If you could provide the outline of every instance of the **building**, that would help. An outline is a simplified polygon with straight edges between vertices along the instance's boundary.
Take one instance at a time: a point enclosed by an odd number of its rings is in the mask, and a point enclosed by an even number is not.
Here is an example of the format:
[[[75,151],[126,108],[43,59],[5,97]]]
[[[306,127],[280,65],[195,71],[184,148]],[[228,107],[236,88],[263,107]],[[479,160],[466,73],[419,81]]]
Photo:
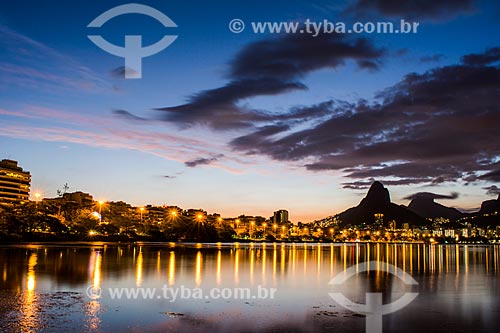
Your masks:
[[[20,167],[18,165],[18,161],[5,159],[0,162],[0,204],[23,203],[29,201],[30,186],[31,180],[31,176],[29,172],[25,171]]]
[[[289,219],[288,211],[286,210],[279,210],[275,212],[274,211],[273,219],[273,223],[276,224],[288,223]]]

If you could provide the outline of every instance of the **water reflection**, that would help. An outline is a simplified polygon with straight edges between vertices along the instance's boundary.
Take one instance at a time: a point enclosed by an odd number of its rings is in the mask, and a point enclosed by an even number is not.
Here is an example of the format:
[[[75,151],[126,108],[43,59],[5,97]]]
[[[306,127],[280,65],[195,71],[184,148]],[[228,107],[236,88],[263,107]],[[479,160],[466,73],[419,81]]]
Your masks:
[[[196,266],[195,279],[196,285],[198,288],[201,284],[202,280],[202,256],[201,251],[197,251],[195,268]]]
[[[500,311],[499,247],[495,246],[362,243],[330,244],[286,244],[282,243],[220,244],[186,244],[106,246],[102,245],[88,246],[32,248],[22,247],[0,247],[0,265],[2,272],[0,287],[5,290],[20,291],[19,323],[24,327],[37,327],[42,312],[38,294],[65,290],[75,290],[82,294],[89,285],[95,288],[120,287],[154,287],[160,289],[162,285],[177,286],[182,285],[205,288],[255,287],[259,285],[278,288],[281,297],[278,301],[282,308],[275,310],[284,313],[310,310],[318,299],[328,305],[328,283],[332,277],[355,264],[374,260],[378,262],[378,269],[387,268],[390,263],[410,273],[419,281],[422,303],[431,295],[436,312],[447,314],[452,309],[455,315],[467,320],[474,312],[480,311]],[[105,296],[94,300],[84,299],[83,308],[85,331],[100,331],[104,327],[113,329],[118,322],[104,323],[114,317],[104,315],[112,309],[129,306],[132,310],[144,304],[154,312],[161,306],[180,307],[177,303],[114,301]],[[352,282],[351,292],[363,291],[363,278],[369,280],[369,288],[397,290],[394,281],[388,280],[386,275],[379,272],[368,272]],[[125,322],[130,318],[141,318],[135,310],[120,318]],[[190,312],[198,305],[183,305],[179,311]],[[258,308],[246,309],[245,316],[258,312]],[[292,306],[298,302],[304,305],[299,309]],[[486,310],[482,304],[489,305]]]
[[[101,304],[98,297],[89,301],[84,305],[84,310],[86,318],[85,321],[85,326],[87,331],[99,331],[101,320],[99,316],[101,308]],[[88,265],[90,270],[90,274],[89,275],[92,279],[92,287],[96,290],[100,289],[101,285],[101,269],[103,254],[99,251],[96,250],[91,252]]]
[[[35,289],[36,285],[36,275],[35,268],[38,261],[38,257],[36,252],[32,252],[29,256],[27,268],[26,279],[26,290],[23,295],[23,298],[21,306],[22,310],[22,317],[20,320],[21,327],[29,330],[38,328],[38,307],[36,301]]]
[[[175,259],[175,253],[174,251],[170,251],[169,259],[168,274],[168,284],[170,285],[174,285],[175,281],[175,268],[176,264]]]
[[[143,256],[142,249],[141,247],[137,256],[136,267],[136,285],[137,287],[141,287],[143,278],[142,273],[143,275]]]

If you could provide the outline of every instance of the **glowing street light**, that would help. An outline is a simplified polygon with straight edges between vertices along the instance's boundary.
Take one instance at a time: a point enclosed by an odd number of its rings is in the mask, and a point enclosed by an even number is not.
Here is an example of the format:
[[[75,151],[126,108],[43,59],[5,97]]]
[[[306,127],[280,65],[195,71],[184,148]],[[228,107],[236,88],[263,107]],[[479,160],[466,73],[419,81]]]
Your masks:
[[[266,232],[267,223],[264,223],[262,224],[264,229],[264,235]]]
[[[140,207],[139,209],[140,211],[140,213],[141,225],[143,221],[143,217],[144,207]]]
[[[36,207],[38,210],[38,204],[40,200],[42,195],[38,192],[36,192],[35,194],[34,192],[35,202]]]
[[[275,224],[273,225],[274,231],[275,237],[276,235],[276,230],[278,226],[279,225]]]
[[[202,222],[203,218],[204,218],[203,214],[199,213],[198,215],[197,213],[197,218],[198,222]]]

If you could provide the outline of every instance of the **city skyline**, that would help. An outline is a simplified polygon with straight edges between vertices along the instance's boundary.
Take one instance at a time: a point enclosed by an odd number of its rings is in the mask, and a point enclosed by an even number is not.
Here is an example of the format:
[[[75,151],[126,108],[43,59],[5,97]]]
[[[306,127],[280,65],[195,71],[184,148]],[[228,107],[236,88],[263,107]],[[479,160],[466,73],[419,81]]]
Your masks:
[[[111,204],[126,204],[140,213],[142,219],[143,213],[148,215],[149,209],[166,208],[175,216],[180,213],[199,212],[203,215],[218,216],[217,220],[237,220],[243,217],[258,220],[262,222],[272,222],[275,226],[285,223],[299,224],[318,223],[338,223],[338,219],[343,220],[354,209],[361,210],[361,215],[355,214],[356,218],[352,221],[352,217],[347,219],[356,224],[360,218],[365,222],[374,218],[376,223],[377,218],[383,217],[385,212],[392,201],[390,192],[380,181],[374,181],[366,195],[362,200],[343,210],[315,220],[289,220],[289,210],[282,207],[265,214],[255,214],[251,212],[237,213],[231,216],[222,214],[207,207],[194,206],[188,207],[181,207],[172,203],[156,204],[147,203],[143,205],[135,206],[123,200],[103,200],[90,193],[79,190],[71,190],[67,183],[57,190],[56,195],[50,196],[44,196],[43,192],[31,190],[29,185],[31,176],[30,172],[21,168],[16,160],[0,160],[0,179],[0,202],[9,206],[19,204],[24,205],[29,200],[38,204],[46,199],[50,201],[62,199],[67,195],[83,195],[93,202],[94,209],[91,215],[98,216],[101,222],[101,209]],[[441,223],[459,220],[467,220],[476,216],[483,216],[498,215],[496,206],[500,200],[500,193],[496,199],[482,201],[480,209],[473,211],[461,211],[453,207],[448,207],[435,202],[435,200],[454,200],[459,194],[455,192],[448,195],[442,195],[426,192],[418,192],[404,199],[409,200],[411,204],[394,207],[402,207],[416,214],[414,218],[410,216],[402,217],[408,222],[416,217],[423,218],[420,222],[425,220]],[[395,219],[402,223],[400,215]],[[368,216],[366,210],[368,201],[372,203],[368,205]],[[396,213],[392,210],[389,215]]]
[[[425,191],[447,196],[445,205],[475,211],[487,198],[496,198],[500,155],[498,131],[499,39],[498,5],[492,1],[463,1],[456,7],[438,1],[426,11],[401,8],[366,7],[365,21],[406,19],[419,22],[419,33],[408,35],[367,34],[339,36],[324,35],[314,36],[256,34],[246,31],[234,35],[227,26],[234,17],[249,21],[279,21],[328,20],[352,22],[357,19],[348,9],[363,2],[318,4],[280,2],[244,4],[221,1],[209,4],[182,3],[143,2],[167,14],[177,25],[178,40],[159,54],[143,59],[141,80],[125,80],[120,75],[124,59],[107,54],[87,40],[92,19],[116,5],[117,1],[70,4],[51,2],[33,12],[24,10],[35,2],[6,3],[0,16],[1,46],[0,141],[3,158],[15,160],[32,175],[32,190],[50,198],[67,182],[71,190],[92,193],[97,200],[129,202],[135,206],[166,204],[202,208],[228,216],[243,214],[268,216],[277,209],[286,208],[294,221],[311,221],[335,214],[358,203],[373,180],[381,180],[391,191],[393,202],[407,205],[412,194]],[[119,45],[125,34],[142,34],[146,44],[155,42],[165,31],[152,19],[132,15],[112,20],[102,27],[102,35]]]

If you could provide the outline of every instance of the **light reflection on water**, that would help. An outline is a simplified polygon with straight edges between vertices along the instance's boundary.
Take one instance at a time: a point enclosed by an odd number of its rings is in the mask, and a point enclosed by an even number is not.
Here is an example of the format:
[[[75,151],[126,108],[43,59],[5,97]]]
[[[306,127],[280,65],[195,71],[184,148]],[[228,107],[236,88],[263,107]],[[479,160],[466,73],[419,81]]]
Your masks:
[[[97,299],[81,298],[80,311],[70,315],[74,329],[95,332],[126,329],[130,327],[160,331],[169,328],[205,329],[203,320],[207,320],[219,330],[229,327],[234,330],[260,331],[293,324],[297,331],[324,331],[328,327],[342,328],[342,331],[363,331],[364,320],[336,305],[327,295],[333,288],[327,284],[331,278],[352,266],[366,261],[378,261],[377,271],[364,273],[350,280],[342,291],[354,301],[363,303],[365,293],[374,291],[383,292],[385,303],[398,298],[406,289],[382,270],[394,265],[409,273],[419,282],[418,291],[420,295],[411,305],[399,312],[383,318],[386,331],[395,331],[404,322],[407,331],[422,331],[444,322],[450,328],[468,331],[488,331],[500,325],[500,293],[499,246],[399,244],[294,244],[275,243],[235,244],[169,244],[164,245],[153,244],[131,245],[86,245],[16,246],[0,248],[0,261],[3,271],[0,289],[12,293],[0,295],[0,301],[6,301],[0,312],[0,321],[16,328],[44,329],[52,311],[65,311],[57,303],[58,298],[47,301],[53,293],[75,291],[83,295],[88,286],[104,289],[102,297]],[[110,287],[139,287],[160,289],[163,285],[204,289],[263,286],[277,289],[276,300],[178,300],[172,303],[164,299],[151,299],[121,300],[111,299],[104,291]],[[163,313],[180,313],[200,319],[195,326],[181,317],[167,316]],[[14,297],[14,301],[7,303],[7,297]],[[7,330],[0,325],[0,331]]]

